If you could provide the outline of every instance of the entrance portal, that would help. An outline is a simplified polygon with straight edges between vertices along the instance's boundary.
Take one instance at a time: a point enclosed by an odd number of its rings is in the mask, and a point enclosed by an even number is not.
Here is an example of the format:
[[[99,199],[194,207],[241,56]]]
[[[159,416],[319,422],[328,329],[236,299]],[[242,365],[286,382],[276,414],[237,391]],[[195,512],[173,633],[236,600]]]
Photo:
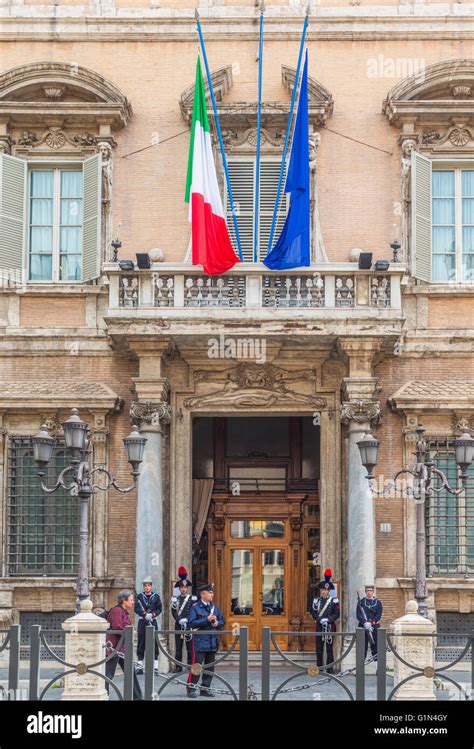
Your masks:
[[[253,650],[261,650],[261,628],[268,625],[276,632],[300,631],[314,626],[310,613],[310,605],[320,579],[320,535],[318,481],[319,475],[319,430],[310,417],[235,417],[229,418],[200,418],[195,420],[194,437],[194,495],[203,498],[203,483],[209,486],[207,516],[202,536],[195,542],[193,577],[195,584],[206,578],[214,583],[217,603],[226,617],[226,630],[241,624],[249,627],[249,647]],[[276,639],[282,649],[302,647],[301,639],[290,635]],[[202,507],[195,506],[195,524],[197,528]]]

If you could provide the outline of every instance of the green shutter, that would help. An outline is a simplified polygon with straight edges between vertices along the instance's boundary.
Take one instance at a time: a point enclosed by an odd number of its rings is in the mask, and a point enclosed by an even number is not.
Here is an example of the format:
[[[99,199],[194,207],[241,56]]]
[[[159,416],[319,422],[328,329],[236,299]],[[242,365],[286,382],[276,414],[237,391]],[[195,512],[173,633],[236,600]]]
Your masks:
[[[7,155],[0,155],[0,272],[21,281],[23,274],[24,246],[25,235],[26,175],[26,161]]]
[[[82,281],[88,281],[100,276],[101,253],[101,186],[102,182],[101,167],[101,157],[99,153],[83,162],[83,197],[84,201],[83,224],[82,273]]]
[[[431,160],[412,150],[412,181],[411,186],[412,212],[411,245],[412,275],[416,278],[430,283],[432,279],[432,187],[432,164]]]
[[[268,240],[269,240],[278,185],[279,176],[281,165],[280,161],[261,161],[260,184],[260,203],[259,226],[260,239],[259,248],[259,256],[260,262],[264,260],[268,253]],[[280,195],[279,206],[272,244],[274,246],[278,239],[285,223],[288,207],[288,195],[284,192],[286,181],[286,164],[285,166]]]
[[[228,161],[228,168],[242,249],[243,258],[244,262],[253,262],[254,200],[254,160],[240,160]],[[238,253],[235,231],[228,193],[226,185],[226,223],[235,252]]]

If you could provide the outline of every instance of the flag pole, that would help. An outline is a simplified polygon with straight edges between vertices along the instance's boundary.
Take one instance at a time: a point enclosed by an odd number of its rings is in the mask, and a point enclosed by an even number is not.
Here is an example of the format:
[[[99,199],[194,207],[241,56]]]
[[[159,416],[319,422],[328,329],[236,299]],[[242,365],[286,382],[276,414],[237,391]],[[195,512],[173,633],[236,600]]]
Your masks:
[[[263,57],[263,22],[265,6],[263,0],[261,1],[260,8],[259,47],[258,58],[259,65],[258,68],[258,96],[257,119],[256,157],[255,203],[254,214],[254,262],[257,262],[257,257],[259,241],[259,223],[260,181],[260,158],[261,136],[261,116],[262,94],[262,79]]]
[[[268,252],[270,252],[272,247],[282,186],[283,178],[292,122],[294,108],[296,99],[304,46],[309,18],[309,5],[308,5],[304,22],[301,38],[295,78],[290,106],[286,133],[281,163],[276,197],[268,245]]]
[[[243,257],[240,237],[230,180],[226,156],[217,107],[207,56],[198,10],[196,8],[195,15],[200,42],[212,104],[215,120],[216,127],[220,148],[230,204],[238,250],[240,260],[243,261]]]

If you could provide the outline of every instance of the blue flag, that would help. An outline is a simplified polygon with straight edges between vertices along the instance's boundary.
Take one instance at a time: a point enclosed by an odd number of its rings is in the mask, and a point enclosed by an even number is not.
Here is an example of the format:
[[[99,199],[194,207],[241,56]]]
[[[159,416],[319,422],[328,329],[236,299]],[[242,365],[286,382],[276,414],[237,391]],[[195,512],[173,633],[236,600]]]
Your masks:
[[[310,265],[310,187],[308,115],[308,55],[306,51],[305,63],[302,76],[297,115],[285,191],[291,193],[289,210],[281,233],[274,247],[268,254],[263,262],[269,268],[273,270],[281,270]]]

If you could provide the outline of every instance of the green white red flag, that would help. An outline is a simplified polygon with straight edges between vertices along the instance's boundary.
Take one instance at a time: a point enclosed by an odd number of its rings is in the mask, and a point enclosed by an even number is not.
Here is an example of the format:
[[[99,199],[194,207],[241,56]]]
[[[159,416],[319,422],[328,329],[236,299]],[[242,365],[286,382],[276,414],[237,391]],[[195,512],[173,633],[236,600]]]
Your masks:
[[[207,110],[204,84],[199,56],[197,58],[196,75],[189,155],[185,199],[189,206],[189,220],[192,226],[192,261],[194,265],[201,264],[208,275],[216,275],[226,272],[236,263],[240,261],[233,249],[227,228],[217,181]]]

